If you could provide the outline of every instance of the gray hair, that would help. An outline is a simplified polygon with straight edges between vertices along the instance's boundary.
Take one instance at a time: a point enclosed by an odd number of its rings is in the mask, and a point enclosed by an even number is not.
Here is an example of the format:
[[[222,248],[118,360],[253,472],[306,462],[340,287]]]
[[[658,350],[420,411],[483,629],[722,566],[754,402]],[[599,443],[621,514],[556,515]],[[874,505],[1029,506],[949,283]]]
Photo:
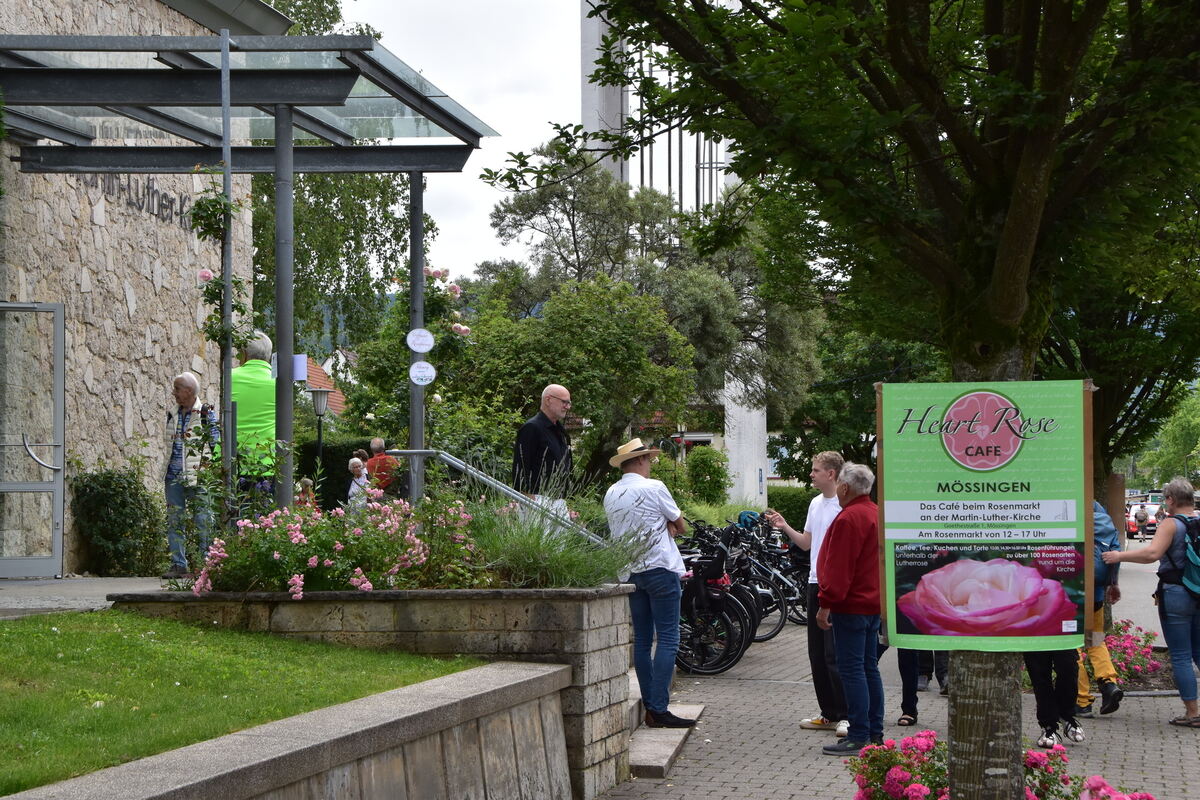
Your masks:
[[[189,371],[186,371],[174,377],[173,383],[183,383],[195,393],[199,395],[200,387],[199,381],[196,375]]]
[[[370,448],[373,453],[383,453],[385,450],[385,439],[377,437],[370,440]]]
[[[864,495],[869,494],[876,478],[873,473],[867,466],[850,462],[844,462],[838,477],[838,482],[844,484],[856,495]]]
[[[260,331],[255,331],[251,339],[247,344],[245,349],[246,360],[255,360],[270,361],[271,355],[273,351],[273,345],[271,339],[264,333]]]
[[[1182,477],[1175,477],[1163,487],[1163,493],[1165,498],[1170,498],[1175,504],[1185,506],[1193,506],[1195,501],[1194,498],[1195,491],[1193,486],[1189,481]]]
[[[360,466],[364,466],[362,461],[359,457],[354,457],[349,460],[348,464],[348,468],[352,469],[355,464]]]

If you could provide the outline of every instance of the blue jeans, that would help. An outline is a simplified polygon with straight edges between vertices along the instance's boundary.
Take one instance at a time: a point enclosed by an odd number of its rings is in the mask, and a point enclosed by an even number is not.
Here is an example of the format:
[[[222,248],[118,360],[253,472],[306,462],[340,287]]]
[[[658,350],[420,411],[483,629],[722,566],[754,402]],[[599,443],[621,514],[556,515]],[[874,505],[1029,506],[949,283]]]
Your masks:
[[[1173,584],[1163,584],[1158,609],[1163,635],[1169,651],[1174,681],[1183,701],[1195,701],[1198,696],[1196,678],[1191,664],[1200,665],[1200,602],[1193,598],[1183,585]]]
[[[839,613],[833,612],[831,616],[838,670],[846,700],[849,724],[848,740],[859,744],[882,738],[884,705],[883,687],[878,665],[877,642],[881,616]]]
[[[207,552],[212,524],[212,515],[208,505],[206,494],[196,486],[190,486],[167,479],[165,485],[167,536],[170,558],[172,566],[187,569],[184,528],[188,507],[191,508],[192,517],[198,534],[202,557]]]
[[[665,568],[657,568],[631,575],[630,582],[637,588],[629,597],[633,634],[633,661],[644,704],[647,709],[656,713],[665,713],[668,709],[670,686],[675,666],[675,659],[679,644],[679,620],[682,589],[679,575]],[[658,641],[652,656],[651,651],[655,637]]]

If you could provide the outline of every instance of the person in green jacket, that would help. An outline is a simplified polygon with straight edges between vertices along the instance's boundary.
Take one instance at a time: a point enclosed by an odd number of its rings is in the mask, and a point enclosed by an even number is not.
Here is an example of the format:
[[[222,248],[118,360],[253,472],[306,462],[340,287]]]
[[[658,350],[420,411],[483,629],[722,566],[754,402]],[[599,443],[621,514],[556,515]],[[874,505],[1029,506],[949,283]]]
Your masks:
[[[236,439],[241,460],[239,475],[242,488],[266,481],[273,484],[275,429],[275,379],[271,373],[272,340],[265,334],[257,330],[241,355],[242,365],[231,371],[231,395],[236,407]],[[269,492],[271,487],[260,487]]]

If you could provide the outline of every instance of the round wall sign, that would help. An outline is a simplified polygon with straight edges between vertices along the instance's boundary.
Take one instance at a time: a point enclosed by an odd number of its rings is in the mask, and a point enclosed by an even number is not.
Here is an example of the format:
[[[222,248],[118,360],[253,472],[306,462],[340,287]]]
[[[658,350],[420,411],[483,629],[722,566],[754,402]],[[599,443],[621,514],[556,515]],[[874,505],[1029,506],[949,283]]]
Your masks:
[[[421,386],[429,385],[436,377],[437,373],[435,367],[427,361],[418,361],[411,364],[409,370],[410,380],[415,384]]]
[[[434,336],[429,330],[422,328],[417,328],[408,332],[406,339],[408,347],[414,352],[421,353],[426,353],[430,351],[434,345]]]

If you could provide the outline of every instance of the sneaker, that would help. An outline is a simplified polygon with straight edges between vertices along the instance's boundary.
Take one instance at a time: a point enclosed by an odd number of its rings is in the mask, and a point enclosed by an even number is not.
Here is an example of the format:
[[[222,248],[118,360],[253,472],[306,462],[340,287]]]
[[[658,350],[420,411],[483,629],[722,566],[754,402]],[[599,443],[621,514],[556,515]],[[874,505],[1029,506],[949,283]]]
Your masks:
[[[928,691],[929,689],[930,677],[922,675],[917,678],[917,684],[916,688],[918,692]]]
[[[182,567],[174,564],[171,568],[161,575],[161,578],[165,580],[172,579],[180,579],[188,577],[189,573],[186,567]]]
[[[1083,742],[1085,738],[1084,732],[1075,719],[1065,721],[1064,728],[1065,737],[1074,742]]]
[[[851,742],[848,738],[844,738],[833,744],[826,745],[821,749],[824,754],[839,756],[856,756],[867,743],[865,742]]]
[[[645,716],[645,723],[647,727],[656,728],[688,728],[695,726],[696,720],[681,718],[668,711],[664,712],[655,712],[647,709]]]
[[[1087,704],[1089,705],[1083,706],[1077,705],[1075,711],[1075,717],[1090,718],[1094,716],[1092,703]]]
[[[1050,749],[1061,743],[1061,738],[1058,732],[1057,726],[1051,726],[1043,729],[1042,734],[1037,742],[1038,746],[1046,749]]]
[[[833,730],[838,726],[836,722],[827,718],[820,714],[808,718],[803,719],[799,722],[799,726],[804,729],[813,730]]]
[[[1123,690],[1116,684],[1111,681],[1100,681],[1099,686],[1101,697],[1100,714],[1105,715],[1112,713],[1118,710],[1120,703],[1124,696]]]
[[[842,720],[837,723],[835,730],[835,735],[839,738],[844,738],[848,736],[850,726],[848,720]]]
[[[943,696],[948,696],[948,692],[949,686],[948,681],[940,684],[939,694]]]

